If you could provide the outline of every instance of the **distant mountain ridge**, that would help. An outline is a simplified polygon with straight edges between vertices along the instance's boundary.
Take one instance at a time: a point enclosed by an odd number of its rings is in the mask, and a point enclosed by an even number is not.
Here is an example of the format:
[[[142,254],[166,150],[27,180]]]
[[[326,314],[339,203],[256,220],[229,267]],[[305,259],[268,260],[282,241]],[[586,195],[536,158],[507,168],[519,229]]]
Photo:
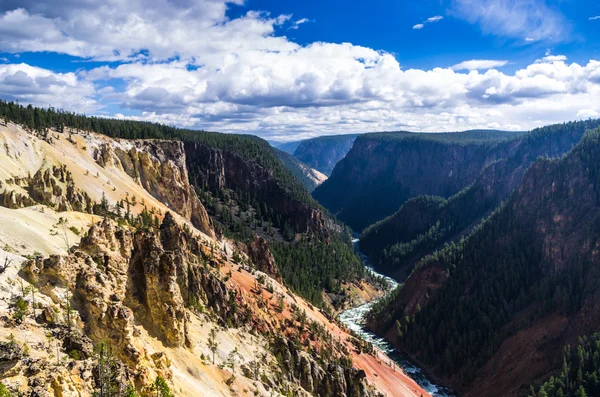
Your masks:
[[[294,152],[294,157],[313,168],[316,169],[329,176],[338,162],[345,157],[352,147],[356,138],[360,135],[354,134],[348,135],[341,135],[323,136],[302,141]]]
[[[455,133],[422,133],[400,132],[371,133],[358,136],[352,148],[344,158],[337,163],[329,179],[313,192],[313,197],[356,231],[361,231],[366,227],[394,213],[410,198],[421,195],[430,195],[449,197],[475,181],[483,169],[495,161],[508,155],[518,144],[519,139],[525,133],[500,131],[475,130]]]
[[[350,150],[356,138],[360,134],[341,134],[339,135],[322,136],[303,140],[283,143],[271,142],[273,147],[294,156],[298,160],[310,167],[328,176],[329,176],[335,166]]]

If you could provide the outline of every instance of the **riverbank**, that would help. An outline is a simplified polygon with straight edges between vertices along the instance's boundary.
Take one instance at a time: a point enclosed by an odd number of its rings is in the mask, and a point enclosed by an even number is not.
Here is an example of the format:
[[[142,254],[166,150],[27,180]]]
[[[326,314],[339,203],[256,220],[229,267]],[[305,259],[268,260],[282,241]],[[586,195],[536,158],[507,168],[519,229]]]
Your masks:
[[[351,308],[342,312],[338,317],[343,324],[364,340],[371,343],[385,354],[398,365],[406,375],[410,377],[424,389],[434,397],[455,397],[451,390],[435,383],[425,374],[425,371],[416,364],[407,356],[399,351],[383,337],[366,330],[366,315],[377,301],[382,298],[385,294],[381,296],[357,307]],[[384,278],[388,285],[387,294],[397,287],[398,283],[389,277],[379,274],[371,267],[367,257],[358,250],[358,239],[353,240],[354,246],[367,268],[375,275]]]

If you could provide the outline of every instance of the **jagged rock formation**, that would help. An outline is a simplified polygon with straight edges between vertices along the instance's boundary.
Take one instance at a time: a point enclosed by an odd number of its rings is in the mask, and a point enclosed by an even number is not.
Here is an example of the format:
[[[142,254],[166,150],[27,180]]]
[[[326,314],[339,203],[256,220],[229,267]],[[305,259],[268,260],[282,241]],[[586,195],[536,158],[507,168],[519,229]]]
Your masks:
[[[251,259],[256,266],[258,270],[262,271],[270,275],[276,279],[281,280],[281,276],[274,258],[269,248],[267,241],[262,236],[256,236],[253,242],[249,244],[247,248],[248,254]]]
[[[43,204],[54,208],[60,211],[76,211],[89,213],[93,213],[94,204],[88,194],[80,190],[75,186],[70,172],[63,166],[49,166],[39,169],[33,176],[23,177],[16,177],[6,180],[3,185],[0,185],[0,189],[4,186],[4,190],[0,195],[0,201],[4,207],[12,209],[21,208],[37,204]],[[23,194],[13,189],[13,187],[23,189]]]
[[[338,364],[325,364],[319,363],[307,353],[298,349],[298,347],[283,337],[276,337],[272,343],[275,354],[288,372],[288,376],[298,381],[304,390],[315,396],[323,397],[330,396],[374,396],[380,394],[370,392],[362,381],[366,376],[364,371],[346,367]]]
[[[123,141],[79,130],[54,131],[51,127],[33,131],[8,123],[0,128],[0,140],[5,144],[7,157],[0,165],[1,189],[15,192],[6,200],[20,206],[36,203],[32,208],[0,208],[0,238],[4,244],[0,249],[0,341],[12,341],[24,354],[18,358],[5,356],[9,370],[0,373],[0,380],[11,392],[47,396],[91,395],[103,382],[101,373],[112,378],[122,389],[131,384],[140,392],[161,376],[177,396],[216,395],[308,395],[297,375],[288,375],[288,367],[277,361],[268,342],[275,335],[283,336],[306,361],[294,370],[318,372],[316,365],[323,367],[325,377],[313,376],[313,387],[324,386],[338,397],[348,397],[343,388],[363,397],[376,395],[376,388],[390,394],[413,397],[424,393],[412,380],[388,367],[389,358],[377,351],[366,354],[353,352],[348,333],[278,281],[276,266],[267,243],[258,239],[251,249],[224,239],[215,240],[210,233],[201,233],[185,219],[194,220],[194,192],[186,182],[187,176],[181,144],[162,141]],[[235,170],[231,168],[221,176],[252,185],[248,192],[270,197],[273,188],[288,219],[297,220],[309,239],[327,237],[326,217],[299,185],[284,169],[259,165],[239,155],[251,181],[235,180]],[[67,185],[90,198],[91,213],[99,209],[105,220],[90,214],[82,198],[67,200]],[[206,345],[214,330],[217,347],[216,352]],[[351,370],[352,365],[365,371],[366,379],[358,371]],[[319,363],[334,361],[330,369]],[[211,226],[201,220],[197,228]],[[205,168],[206,175],[212,175],[213,168]],[[254,261],[243,253],[253,252]]]
[[[186,341],[188,319],[184,305],[193,301],[213,308],[225,318],[231,309],[226,306],[227,296],[225,287],[204,265],[208,260],[207,254],[203,252],[201,243],[179,227],[168,212],[159,233],[140,231],[136,232],[120,227],[108,219],[92,227],[77,249],[69,257],[53,256],[42,261],[33,260],[24,264],[24,274],[43,290],[59,284],[73,291],[73,307],[79,310],[86,325],[85,332],[96,340],[118,340],[129,361],[136,364],[141,356],[131,344],[135,321],[142,323],[168,346],[183,346]],[[234,323],[240,319],[233,315]]]
[[[114,147],[109,144],[104,144],[97,149],[94,155],[100,165],[120,167],[130,176],[137,181],[154,197],[182,216],[203,232],[209,235],[213,236],[212,223],[204,207],[190,184],[186,164],[186,157],[182,141],[148,140],[138,140],[126,143],[131,147]]]
[[[211,309],[223,325],[240,326],[249,322],[253,328],[268,332],[274,331],[273,325],[250,311],[250,301],[224,282],[218,272],[219,261],[207,248],[204,241],[180,227],[168,212],[159,230],[133,231],[108,219],[94,225],[69,256],[54,256],[29,260],[23,266],[22,274],[44,294],[74,309],[68,320],[73,328],[58,328],[63,348],[82,359],[92,356],[91,341],[111,341],[116,355],[126,365],[122,369],[122,378],[131,380],[137,385],[145,385],[151,381],[150,370],[161,371],[160,367],[139,346],[140,324],[149,334],[158,337],[166,347],[191,348],[194,344],[190,332],[191,308],[205,307]],[[364,372],[336,364],[323,367],[312,357],[284,337],[279,335],[272,354],[285,354],[286,360],[278,370],[287,375],[286,383],[297,384],[310,394],[322,396],[357,396],[366,397],[378,395],[363,384]],[[263,256],[262,262],[272,260],[265,241],[258,238],[250,251]],[[19,357],[0,347],[1,362],[18,361]],[[41,320],[54,322],[52,313],[45,310],[39,314]],[[84,335],[76,332],[78,323],[83,327]],[[41,382],[43,378],[38,377],[36,382]]]

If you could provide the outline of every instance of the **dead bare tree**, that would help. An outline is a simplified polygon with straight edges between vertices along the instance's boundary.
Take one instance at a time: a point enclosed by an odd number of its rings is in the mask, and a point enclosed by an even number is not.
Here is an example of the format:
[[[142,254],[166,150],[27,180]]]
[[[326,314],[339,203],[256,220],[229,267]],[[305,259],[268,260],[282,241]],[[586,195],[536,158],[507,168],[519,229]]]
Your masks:
[[[4,263],[1,267],[0,265],[0,274],[4,273],[8,268],[12,262],[12,260],[7,257],[5,257]]]

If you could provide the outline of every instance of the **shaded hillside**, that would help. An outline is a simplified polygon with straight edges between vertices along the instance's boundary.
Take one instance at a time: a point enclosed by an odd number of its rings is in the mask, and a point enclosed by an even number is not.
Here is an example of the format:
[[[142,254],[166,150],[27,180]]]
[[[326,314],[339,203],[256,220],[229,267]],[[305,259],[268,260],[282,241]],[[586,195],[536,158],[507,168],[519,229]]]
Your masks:
[[[337,163],[344,158],[351,148],[358,135],[353,134],[343,135],[323,136],[302,141],[293,153],[294,157],[311,167],[329,176]]]
[[[498,159],[508,156],[518,145],[518,138],[523,133],[493,131],[469,131],[456,133],[425,134],[421,133],[397,132],[367,134],[359,136],[349,153],[336,166],[330,178],[313,192],[313,196],[340,219],[358,231],[392,214],[399,209],[402,204],[412,197],[423,195],[431,195],[449,197],[474,182],[484,168]]]
[[[542,159],[533,164],[510,199],[474,230],[469,237],[452,244],[420,261],[402,288],[376,308],[371,318],[371,325],[423,363],[432,371],[467,396],[517,396],[531,382],[545,378],[563,363],[557,353],[564,345],[576,343],[578,337],[595,332],[600,324],[600,308],[597,297],[600,276],[600,128],[588,132],[574,149],[559,160]]]
[[[393,215],[367,228],[361,236],[360,246],[362,251],[371,257],[377,268],[401,280],[408,276],[415,262],[434,250],[441,247],[445,242],[460,237],[509,196],[522,180],[524,174],[532,162],[540,156],[552,158],[558,157],[570,150],[581,138],[587,130],[600,126],[600,119],[554,125],[536,129],[521,139],[511,155],[489,165],[473,183],[448,199],[437,197],[421,196],[409,200]]]
[[[581,397],[596,396],[600,395],[600,334],[596,333],[588,337],[583,337],[576,346],[568,346],[564,349],[563,358],[563,365],[560,371],[556,376],[551,378],[537,389],[532,388],[528,396],[533,397],[563,397],[568,396]]]
[[[311,193],[315,188],[326,180],[327,176],[320,172],[308,166],[288,153],[279,149],[275,149],[276,154],[281,161],[288,169],[303,185]]]

